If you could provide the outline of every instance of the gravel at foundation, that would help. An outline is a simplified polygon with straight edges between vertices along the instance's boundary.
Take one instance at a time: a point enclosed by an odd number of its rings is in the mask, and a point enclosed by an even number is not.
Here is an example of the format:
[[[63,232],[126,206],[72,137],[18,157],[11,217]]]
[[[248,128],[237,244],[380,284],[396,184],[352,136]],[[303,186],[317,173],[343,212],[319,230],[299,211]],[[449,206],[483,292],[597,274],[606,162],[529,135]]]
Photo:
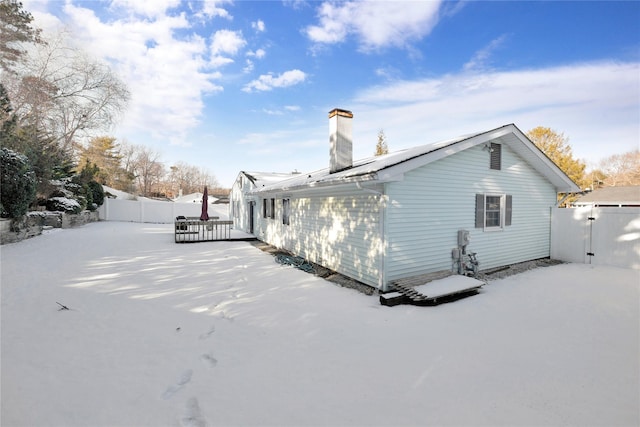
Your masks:
[[[504,278],[530,270],[542,267],[547,267],[564,263],[560,261],[547,258],[542,258],[519,263],[517,263],[493,269],[481,270],[478,275],[477,279],[487,282]],[[333,271],[317,264],[308,261],[306,262],[314,267],[312,273],[342,287],[353,289],[366,295],[378,295],[378,290],[372,287]],[[252,244],[263,251],[276,256],[280,254],[285,255],[293,255],[287,251],[276,248],[273,246],[260,241],[251,242]]]

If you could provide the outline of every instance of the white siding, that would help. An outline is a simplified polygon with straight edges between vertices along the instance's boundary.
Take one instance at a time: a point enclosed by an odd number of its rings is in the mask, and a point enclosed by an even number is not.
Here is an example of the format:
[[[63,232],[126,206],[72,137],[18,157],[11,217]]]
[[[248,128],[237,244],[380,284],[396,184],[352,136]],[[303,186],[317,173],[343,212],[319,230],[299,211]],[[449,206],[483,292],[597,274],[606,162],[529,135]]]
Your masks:
[[[276,210],[274,219],[262,218],[262,198],[257,207],[259,215],[257,234],[260,239],[277,247],[286,249],[309,260],[374,287],[378,287],[381,256],[380,221],[380,196],[357,189],[347,194],[328,196],[303,198],[277,194],[275,204]],[[282,198],[290,198],[290,225],[282,224]]]
[[[389,203],[387,230],[388,254],[385,264],[387,281],[419,274],[451,269],[451,249],[457,246],[457,231],[461,229],[470,230],[471,240],[468,250],[477,252],[481,270],[518,262],[549,256],[550,209],[556,202],[556,192],[552,185],[505,145],[502,145],[502,170],[489,169],[489,153],[480,146],[469,149],[409,172],[405,176],[403,181],[387,184]],[[475,228],[475,195],[480,193],[509,194],[513,196],[512,224],[499,231],[487,231]]]
[[[249,203],[255,198],[245,195],[253,186],[251,182],[244,175],[240,174],[238,178],[234,183],[231,190],[229,200],[229,218],[234,221],[234,229],[240,230],[247,233],[250,233],[249,208]]]

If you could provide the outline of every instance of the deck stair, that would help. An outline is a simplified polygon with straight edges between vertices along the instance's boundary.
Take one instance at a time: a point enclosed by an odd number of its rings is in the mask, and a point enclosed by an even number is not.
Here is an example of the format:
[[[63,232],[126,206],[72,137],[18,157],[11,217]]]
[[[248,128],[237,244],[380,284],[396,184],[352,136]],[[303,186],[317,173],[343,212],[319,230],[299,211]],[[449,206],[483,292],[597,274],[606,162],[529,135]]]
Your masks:
[[[455,275],[446,272],[443,274],[433,274],[425,276],[418,276],[411,278],[395,281],[391,283],[391,288],[392,292],[380,295],[380,304],[388,306],[393,306],[401,304],[409,304],[423,306],[431,306],[453,301],[478,293],[481,287],[487,283],[470,277]]]

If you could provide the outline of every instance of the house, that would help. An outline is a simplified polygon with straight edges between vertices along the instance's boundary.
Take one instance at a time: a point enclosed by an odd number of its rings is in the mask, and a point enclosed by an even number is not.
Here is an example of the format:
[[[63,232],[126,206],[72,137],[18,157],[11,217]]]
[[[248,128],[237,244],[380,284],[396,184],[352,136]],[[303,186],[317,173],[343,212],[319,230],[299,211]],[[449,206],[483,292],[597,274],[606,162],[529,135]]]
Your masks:
[[[640,207],[640,186],[616,186],[614,187],[605,187],[597,189],[582,196],[575,201],[572,205],[574,207],[591,206],[589,207]]]
[[[476,252],[482,270],[550,256],[550,210],[556,203],[558,193],[579,192],[579,188],[513,124],[433,144],[419,146],[381,156],[352,161],[352,112],[335,108],[329,114],[330,167],[313,172],[294,175],[268,183],[257,184],[242,172],[232,191],[233,219],[261,240],[289,251],[382,291],[388,291],[393,281],[425,274],[451,270],[456,262],[456,249],[460,248],[459,236],[463,236],[471,251]]]
[[[241,171],[236,178],[229,195],[229,218],[234,219],[234,228],[253,235],[257,216],[255,210],[260,198],[255,196],[254,192],[261,188],[292,177],[298,172],[286,173],[250,172]]]

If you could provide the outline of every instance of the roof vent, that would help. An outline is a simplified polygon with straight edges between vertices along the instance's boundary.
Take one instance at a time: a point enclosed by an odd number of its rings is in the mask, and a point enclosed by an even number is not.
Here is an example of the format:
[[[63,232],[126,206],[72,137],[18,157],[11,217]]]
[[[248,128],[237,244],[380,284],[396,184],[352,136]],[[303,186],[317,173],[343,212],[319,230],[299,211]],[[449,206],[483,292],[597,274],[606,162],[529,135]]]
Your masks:
[[[336,108],[329,113],[330,149],[330,173],[338,172],[352,167],[352,122],[353,114],[349,111]]]

